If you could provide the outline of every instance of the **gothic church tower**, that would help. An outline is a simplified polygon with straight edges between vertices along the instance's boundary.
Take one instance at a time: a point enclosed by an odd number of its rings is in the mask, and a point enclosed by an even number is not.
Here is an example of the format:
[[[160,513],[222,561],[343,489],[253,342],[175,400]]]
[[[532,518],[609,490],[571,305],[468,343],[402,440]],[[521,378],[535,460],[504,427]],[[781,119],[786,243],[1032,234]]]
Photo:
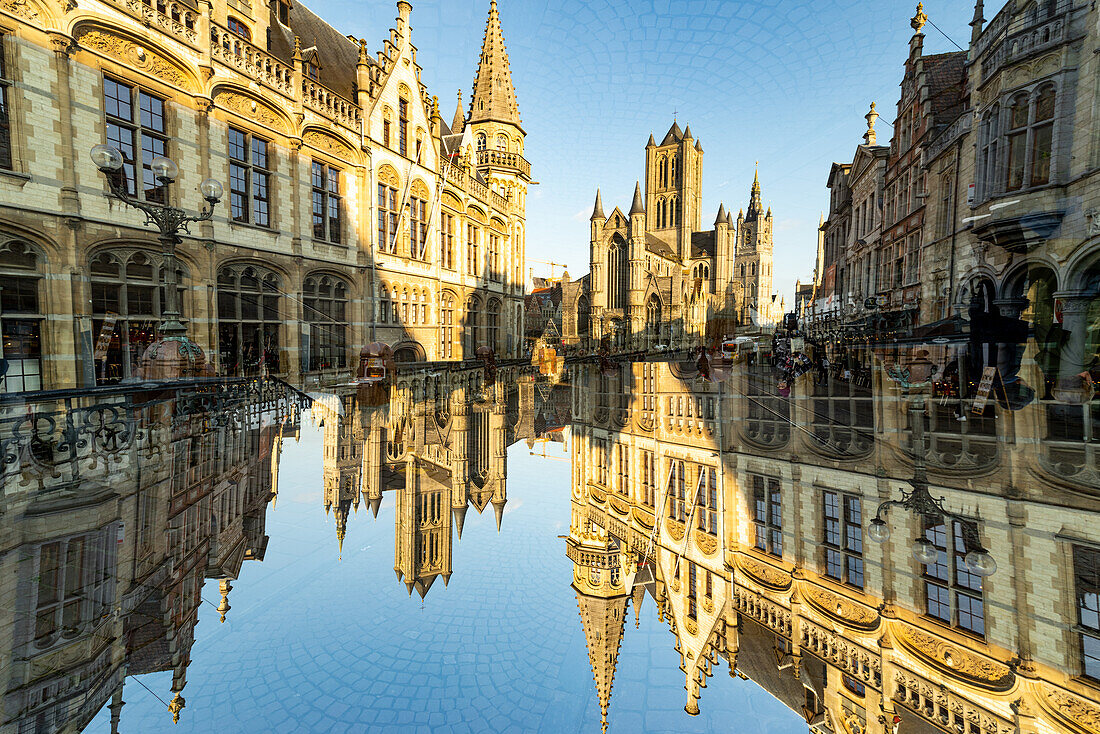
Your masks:
[[[646,150],[645,194],[646,210],[646,231],[668,244],[681,259],[690,256],[691,233],[701,231],[701,196],[700,187],[703,150],[700,144],[692,138],[690,126],[683,132],[675,121],[658,146],[651,135]]]
[[[748,323],[752,317],[750,309],[754,309],[764,317],[772,312],[773,217],[770,207],[764,213],[758,170],[751,188],[748,210],[738,215],[737,224],[737,243],[735,277],[741,285],[744,299],[741,310],[742,323]]]

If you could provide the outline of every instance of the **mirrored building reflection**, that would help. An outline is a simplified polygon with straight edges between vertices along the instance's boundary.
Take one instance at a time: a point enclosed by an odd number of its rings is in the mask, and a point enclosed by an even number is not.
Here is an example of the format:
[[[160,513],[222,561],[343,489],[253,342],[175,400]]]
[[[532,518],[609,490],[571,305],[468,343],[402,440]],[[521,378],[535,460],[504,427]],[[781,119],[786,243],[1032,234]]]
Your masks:
[[[265,516],[268,501],[275,496],[282,440],[297,434],[302,397],[288,386],[270,381],[196,382],[143,390],[113,388],[91,394],[53,393],[34,402],[9,399],[0,408],[0,595],[0,733],[80,731],[109,700],[112,728],[118,727],[126,677],[171,670],[171,690],[158,691],[177,720],[182,709],[195,627],[207,579],[221,596],[216,609],[223,623],[230,608],[229,593],[245,562],[263,560],[266,551]]]
[[[773,353],[736,363],[725,382],[707,382],[693,363],[627,363],[607,372],[576,367],[573,383],[571,522],[566,547],[604,726],[614,719],[613,688],[617,658],[630,614],[655,616],[669,627],[668,644],[679,653],[689,715],[705,707],[707,681],[721,670],[759,685],[799,714],[813,731],[959,732],[963,734],[1094,730],[1100,718],[1097,604],[1100,549],[1091,438],[1062,430],[1050,415],[1068,409],[1040,399],[1014,410],[993,398],[979,411],[975,399],[944,394],[941,380],[915,378],[928,356],[918,353],[899,363],[893,350],[867,350],[867,374],[848,367],[803,373],[781,394]],[[920,495],[922,485],[938,505],[899,501]]]

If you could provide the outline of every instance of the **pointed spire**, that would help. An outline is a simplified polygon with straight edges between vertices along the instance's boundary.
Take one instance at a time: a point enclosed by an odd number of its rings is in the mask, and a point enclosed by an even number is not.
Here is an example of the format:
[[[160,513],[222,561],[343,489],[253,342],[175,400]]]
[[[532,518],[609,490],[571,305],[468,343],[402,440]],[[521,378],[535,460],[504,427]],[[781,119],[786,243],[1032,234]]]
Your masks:
[[[501,527],[504,508],[506,503],[506,499],[501,499],[492,501],[496,518],[496,524],[498,532],[500,531]]]
[[[491,0],[489,14],[470,108],[469,123],[493,121],[522,126],[512,80],[507,52],[500,21],[496,0]]]
[[[759,180],[758,162],[757,164],[750,195],[750,200],[747,215],[750,219],[760,214],[763,209],[761,197],[761,188]]]
[[[404,576],[404,574],[402,570],[398,568],[394,568],[395,573],[397,578],[399,581],[403,580]]]
[[[726,211],[724,207],[724,203],[722,203],[719,208],[715,222],[716,225],[723,224],[727,222],[728,216]]]
[[[732,215],[732,210],[730,210],[727,214],[727,224],[731,226],[731,227],[735,226],[735,224]]]
[[[865,144],[871,146],[876,145],[877,138],[875,129],[875,125],[879,115],[876,110],[876,103],[872,101],[869,112],[864,116],[867,121],[867,130],[864,136]]]
[[[592,596],[576,591],[577,598],[588,655],[596,687],[603,731],[607,729],[607,716],[626,616],[627,596],[623,595],[610,598]]]
[[[652,133],[651,133],[646,147],[649,148],[656,147],[656,145],[654,137]]]
[[[699,154],[704,153],[704,151],[701,145],[701,141],[696,141],[695,145],[695,149]]]
[[[461,539],[464,522],[467,510],[467,505],[465,504],[459,507],[452,507],[452,515],[458,539]]]
[[[374,518],[377,518],[378,511],[379,511],[382,500],[381,496],[377,497],[373,497],[368,499],[368,503]]]
[[[635,618],[635,627],[636,629],[640,628],[640,613],[645,593],[645,586],[642,584],[636,584],[632,593],[632,604],[634,608]]]
[[[660,144],[663,146],[672,144],[680,141],[685,136],[675,121]]]
[[[980,37],[983,29],[983,25],[985,21],[984,14],[984,4],[983,0],[976,0],[975,7],[975,12],[970,25],[972,29],[972,34],[971,45],[976,44]]]
[[[640,187],[640,181],[637,182],[632,205],[629,214],[631,216],[638,214],[646,214]]]
[[[600,191],[598,188],[597,190],[593,212],[590,219],[593,221],[599,220],[600,221],[605,221],[606,219],[603,208]]]
[[[462,106],[462,90],[459,88],[457,95],[458,100],[456,109],[450,126],[452,134],[459,134],[462,132],[464,125],[464,114]]]

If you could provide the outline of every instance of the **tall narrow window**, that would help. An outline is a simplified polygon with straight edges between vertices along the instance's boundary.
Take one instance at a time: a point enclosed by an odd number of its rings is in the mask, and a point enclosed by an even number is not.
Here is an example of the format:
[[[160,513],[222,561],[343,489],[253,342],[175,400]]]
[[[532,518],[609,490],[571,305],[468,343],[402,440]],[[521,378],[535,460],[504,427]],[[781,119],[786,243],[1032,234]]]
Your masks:
[[[18,242],[8,242],[0,252],[0,344],[3,358],[7,364],[7,371],[0,378],[0,391],[9,393],[38,390],[42,388],[41,326],[44,318],[39,299],[39,279],[37,271],[37,257],[26,244]]]
[[[163,204],[167,202],[166,189],[154,178],[150,165],[154,158],[167,155],[167,143],[164,101],[142,90],[107,77],[104,81],[104,95],[107,142],[121,151],[124,161],[122,174],[129,194],[138,196],[148,201]],[[140,151],[141,171],[141,185],[139,191],[137,181],[138,151]]]
[[[279,331],[284,318],[280,312],[281,284],[277,275],[258,267],[233,268],[226,266],[219,271],[217,285],[219,341],[220,362],[223,374],[241,376],[260,374],[266,371],[274,374],[280,371]]]
[[[8,74],[7,54],[10,48],[7,35],[0,33],[0,168],[11,170],[14,164],[13,155],[9,92],[12,82]]]
[[[340,178],[340,170],[318,161],[313,161],[311,170],[313,235],[315,239],[339,244],[342,240],[342,224]]]
[[[441,341],[441,350],[440,357],[444,359],[449,359],[453,358],[455,315],[455,299],[454,295],[448,292],[443,292],[440,317]]]
[[[1053,86],[1045,86],[1036,99],[1035,125],[1032,131],[1031,144],[1031,171],[1029,185],[1034,186],[1049,183],[1051,176],[1051,163],[1053,134],[1055,111],[1055,91]]]
[[[1024,178],[1026,157],[1027,131],[1029,112],[1028,98],[1026,94],[1021,94],[1014,98],[1009,111],[1009,121],[1007,138],[1008,156],[1008,165],[1006,189],[1010,191],[1021,188],[1024,184]]]
[[[688,515],[687,496],[688,498],[687,485],[688,481],[685,461],[672,461],[672,470],[669,476],[668,501],[670,518],[682,522],[686,521]]]
[[[717,535],[718,529],[718,494],[716,469],[712,467],[700,467],[700,477],[698,485],[697,510],[697,523],[698,529],[711,535]]]
[[[1093,548],[1074,546],[1073,556],[1076,602],[1078,614],[1078,632],[1081,646],[1082,664],[1082,674],[1095,680],[1100,680],[1100,551]]]
[[[697,620],[697,567],[695,563],[688,561],[688,617],[693,620]]]
[[[427,232],[428,228],[427,215],[427,204],[425,200],[413,196],[410,200],[409,210],[410,214],[410,254],[412,258],[423,260],[427,255]]]
[[[499,339],[501,306],[500,301],[494,299],[489,301],[487,312],[486,327],[487,345],[494,351],[498,351],[500,347]]]
[[[335,277],[324,275],[307,277],[303,285],[304,319],[310,327],[309,358],[309,370],[341,369],[347,366],[347,323],[348,285]]]
[[[824,492],[824,546],[826,575],[837,580],[862,588],[864,583],[862,548],[862,511],[860,497],[834,492]]]
[[[930,616],[978,635],[984,636],[984,603],[981,577],[969,571],[964,561],[967,551],[964,541],[962,522],[952,520],[950,536],[944,518],[924,516],[924,535],[939,550],[936,562],[924,566],[924,574],[926,594],[926,613]]]
[[[467,224],[467,244],[466,273],[474,275],[480,275],[480,251],[481,229],[473,224]]]
[[[380,251],[392,253],[396,252],[397,244],[397,225],[398,221],[397,204],[397,193],[396,189],[383,183],[378,184],[377,199],[378,245]]]
[[[489,261],[488,266],[490,279],[497,281],[501,280],[500,261],[500,237],[490,232],[488,240],[488,255]]]
[[[383,142],[386,147],[391,147],[391,122],[388,117],[383,120]]]
[[[232,220],[240,222],[250,222],[260,226],[269,226],[269,196],[268,191],[269,179],[267,142],[231,126],[228,130],[228,150],[230,161],[230,205]]]
[[[642,477],[642,482],[641,486],[642,494],[641,498],[643,503],[652,509],[655,504],[655,500],[657,481],[657,471],[656,454],[652,451],[642,449],[639,453]]]
[[[408,101],[403,98],[399,100],[398,125],[398,151],[403,156],[407,156],[408,150]]]
[[[441,218],[441,235],[440,239],[441,255],[441,263],[444,268],[451,269],[455,269],[455,218],[452,214],[446,213],[442,213]]]
[[[755,534],[755,548],[782,558],[782,510],[779,480],[752,474],[753,490],[753,503]]]

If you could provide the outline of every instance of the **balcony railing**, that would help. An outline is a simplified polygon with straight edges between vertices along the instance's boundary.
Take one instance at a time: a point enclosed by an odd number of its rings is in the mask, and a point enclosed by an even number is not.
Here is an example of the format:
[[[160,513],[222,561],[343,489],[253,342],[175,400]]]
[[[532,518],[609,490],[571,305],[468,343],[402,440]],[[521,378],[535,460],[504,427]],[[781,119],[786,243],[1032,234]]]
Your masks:
[[[141,0],[111,0],[119,7],[131,15],[140,19],[147,25],[155,26],[186,44],[197,47],[199,39],[196,29],[197,15],[191,8],[178,3],[152,0],[148,2]]]
[[[236,68],[246,75],[290,96],[294,94],[291,68],[239,36],[219,27],[211,27],[211,51],[214,58]]]
[[[1001,68],[1020,59],[1061,44],[1067,39],[1068,18],[1062,16],[1050,19],[1043,23],[1029,27],[1022,31],[1008,36],[994,47],[990,53],[982,62],[982,73],[981,78],[983,83]]]
[[[357,128],[359,123],[359,110],[357,106],[340,96],[332,92],[322,85],[310,79],[303,78],[302,85],[302,97],[305,107],[348,127]]]
[[[458,166],[443,161],[442,170],[447,181],[464,191],[471,194],[501,212],[506,212],[510,210],[510,202],[506,199],[479,182]]]
[[[517,171],[527,178],[530,174],[530,164],[523,156],[517,153],[505,151],[487,149],[477,151],[477,166],[496,166],[510,168]]]

